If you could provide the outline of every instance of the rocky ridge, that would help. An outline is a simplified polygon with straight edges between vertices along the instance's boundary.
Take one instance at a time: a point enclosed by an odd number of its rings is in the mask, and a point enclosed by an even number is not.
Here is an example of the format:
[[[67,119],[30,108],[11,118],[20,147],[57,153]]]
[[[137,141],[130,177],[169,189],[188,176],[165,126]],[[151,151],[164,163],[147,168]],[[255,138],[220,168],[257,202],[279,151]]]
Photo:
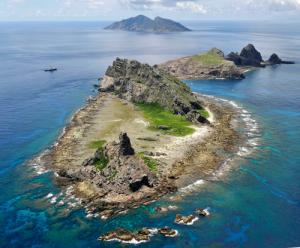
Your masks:
[[[101,85],[100,91],[105,92],[112,92],[121,98],[134,103],[144,102],[149,103],[156,103],[176,114],[184,116],[189,120],[196,123],[209,123],[206,119],[199,114],[199,110],[203,109],[202,104],[185,84],[175,77],[163,71],[157,66],[151,66],[147,64],[143,64],[137,61],[117,58],[113,63],[113,65],[108,67],[104,78]]]
[[[86,159],[80,168],[62,169],[57,172],[59,176],[59,183],[74,182],[79,183],[76,190],[78,195],[84,198],[89,198],[89,191],[91,198],[87,200],[92,203],[95,212],[102,211],[109,205],[110,210],[114,208],[119,209],[126,209],[126,204],[133,205],[135,202],[133,197],[130,202],[124,202],[120,207],[120,201],[114,202],[114,197],[104,198],[113,192],[115,196],[130,195],[136,193],[140,194],[139,198],[144,198],[149,201],[154,195],[156,191],[155,197],[161,194],[174,191],[175,187],[170,183],[166,184],[163,178],[157,178],[155,174],[150,171],[142,158],[137,155],[131,145],[130,140],[126,133],[121,133],[119,137],[119,142],[113,142],[109,143],[102,148],[97,149],[93,157]]]

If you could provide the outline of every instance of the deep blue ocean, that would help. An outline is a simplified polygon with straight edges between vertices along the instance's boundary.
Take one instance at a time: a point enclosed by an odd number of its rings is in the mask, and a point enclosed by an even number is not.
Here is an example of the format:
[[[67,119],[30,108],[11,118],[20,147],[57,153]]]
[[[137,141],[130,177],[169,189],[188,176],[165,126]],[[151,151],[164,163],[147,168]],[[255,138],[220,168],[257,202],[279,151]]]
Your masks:
[[[172,238],[153,237],[151,241],[140,246],[155,248],[166,247],[266,247],[279,248],[300,246],[300,34],[299,23],[237,22],[200,22],[186,23],[194,32],[171,34],[150,34],[106,31],[102,28],[108,23],[98,22],[40,23],[0,23],[0,208],[0,247],[126,247],[131,245],[97,242],[97,236],[120,226],[134,231],[143,227],[160,227],[166,225],[178,229],[180,236]],[[25,162],[53,144],[74,112],[85,104],[87,97],[94,94],[93,86],[104,73],[107,67],[117,56],[135,59],[152,64],[163,62],[169,59],[202,52],[216,46],[225,52],[238,51],[248,43],[253,43],[266,59],[274,51],[284,59],[297,61],[295,65],[281,65],[258,70],[247,74],[247,79],[240,81],[194,81],[186,82],[195,91],[233,101],[251,114],[251,118],[256,120],[259,132],[254,152],[237,160],[225,177],[205,183],[178,203],[179,211],[157,216],[153,210],[156,205],[170,203],[160,202],[131,211],[125,215],[105,221],[96,218],[88,219],[84,210],[68,211],[67,206],[60,206],[47,198],[50,193],[59,197],[60,190],[53,184],[51,172],[44,173]],[[191,226],[179,226],[173,223],[175,213],[191,214],[195,208],[210,206],[211,217],[200,220]],[[45,73],[43,69],[52,66],[57,67],[58,71],[54,73]]]

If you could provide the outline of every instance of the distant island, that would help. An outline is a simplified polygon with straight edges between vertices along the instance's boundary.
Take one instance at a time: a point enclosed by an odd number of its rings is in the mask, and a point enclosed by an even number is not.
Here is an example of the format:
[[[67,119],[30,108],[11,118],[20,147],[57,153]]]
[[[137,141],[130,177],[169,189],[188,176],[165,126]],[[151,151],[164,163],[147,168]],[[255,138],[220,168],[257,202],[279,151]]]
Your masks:
[[[205,80],[218,79],[240,80],[245,78],[244,72],[251,71],[257,68],[262,68],[266,66],[281,64],[293,64],[293,61],[285,61],[279,58],[277,54],[273,53],[268,60],[263,60],[260,52],[256,50],[253,44],[249,44],[243,48],[240,53],[232,52],[225,56],[224,52],[217,48],[213,48],[205,53],[184,57],[169,61],[159,65],[161,69],[183,80],[201,79]]]
[[[126,31],[145,32],[161,33],[168,32],[180,32],[191,31],[191,30],[179,23],[172,20],[159,17],[157,17],[153,20],[143,15],[138,15],[138,16],[130,18],[117,22],[113,23],[104,29],[111,30],[122,30]]]

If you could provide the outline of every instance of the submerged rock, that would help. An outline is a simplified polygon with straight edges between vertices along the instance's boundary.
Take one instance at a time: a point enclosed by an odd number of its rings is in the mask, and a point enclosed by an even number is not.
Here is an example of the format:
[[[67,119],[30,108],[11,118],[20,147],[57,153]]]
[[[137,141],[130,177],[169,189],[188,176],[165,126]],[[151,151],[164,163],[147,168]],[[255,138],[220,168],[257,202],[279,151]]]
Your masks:
[[[159,213],[163,213],[174,210],[176,210],[179,208],[176,206],[171,205],[169,206],[157,206],[155,209],[155,211]]]

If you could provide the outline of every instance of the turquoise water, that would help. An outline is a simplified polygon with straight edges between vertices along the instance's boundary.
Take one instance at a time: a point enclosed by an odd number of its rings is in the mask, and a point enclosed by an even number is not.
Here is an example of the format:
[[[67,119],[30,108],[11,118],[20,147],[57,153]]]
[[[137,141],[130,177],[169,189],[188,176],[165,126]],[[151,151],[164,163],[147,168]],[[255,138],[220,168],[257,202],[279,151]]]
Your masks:
[[[300,81],[299,77],[300,35],[298,24],[269,24],[221,22],[186,23],[198,31],[189,33],[158,35],[103,31],[102,27],[107,23],[0,23],[0,56],[1,60],[0,77],[0,247],[125,247],[129,245],[114,243],[102,243],[96,240],[99,235],[117,227],[123,227],[133,230],[146,226],[157,227],[168,225],[178,230],[180,235],[174,239],[157,236],[142,246],[149,247],[284,247],[300,246],[300,104]],[[47,194],[59,195],[60,191],[52,182],[52,173],[36,174],[39,170],[26,165],[26,161],[53,144],[72,114],[85,103],[85,99],[93,93],[93,85],[116,56],[133,58],[153,64],[172,58],[206,50],[213,46],[221,48],[226,52],[239,49],[249,42],[254,43],[265,57],[274,52],[289,60],[295,60],[298,64],[270,67],[249,73],[244,81],[192,81],[186,82],[194,91],[234,101],[245,110],[249,111],[258,124],[258,135],[254,151],[249,155],[234,162],[227,176],[204,184],[178,204],[179,211],[157,216],[153,210],[155,205],[169,202],[160,202],[131,211],[127,214],[110,220],[88,219],[83,209],[68,211],[69,205],[59,206],[59,197],[56,203],[51,204],[51,198],[46,198]],[[191,226],[177,226],[173,221],[176,213],[191,214],[196,207],[211,207],[212,216],[207,219],[202,219]],[[42,68],[53,66],[60,68],[55,74],[43,73]]]

